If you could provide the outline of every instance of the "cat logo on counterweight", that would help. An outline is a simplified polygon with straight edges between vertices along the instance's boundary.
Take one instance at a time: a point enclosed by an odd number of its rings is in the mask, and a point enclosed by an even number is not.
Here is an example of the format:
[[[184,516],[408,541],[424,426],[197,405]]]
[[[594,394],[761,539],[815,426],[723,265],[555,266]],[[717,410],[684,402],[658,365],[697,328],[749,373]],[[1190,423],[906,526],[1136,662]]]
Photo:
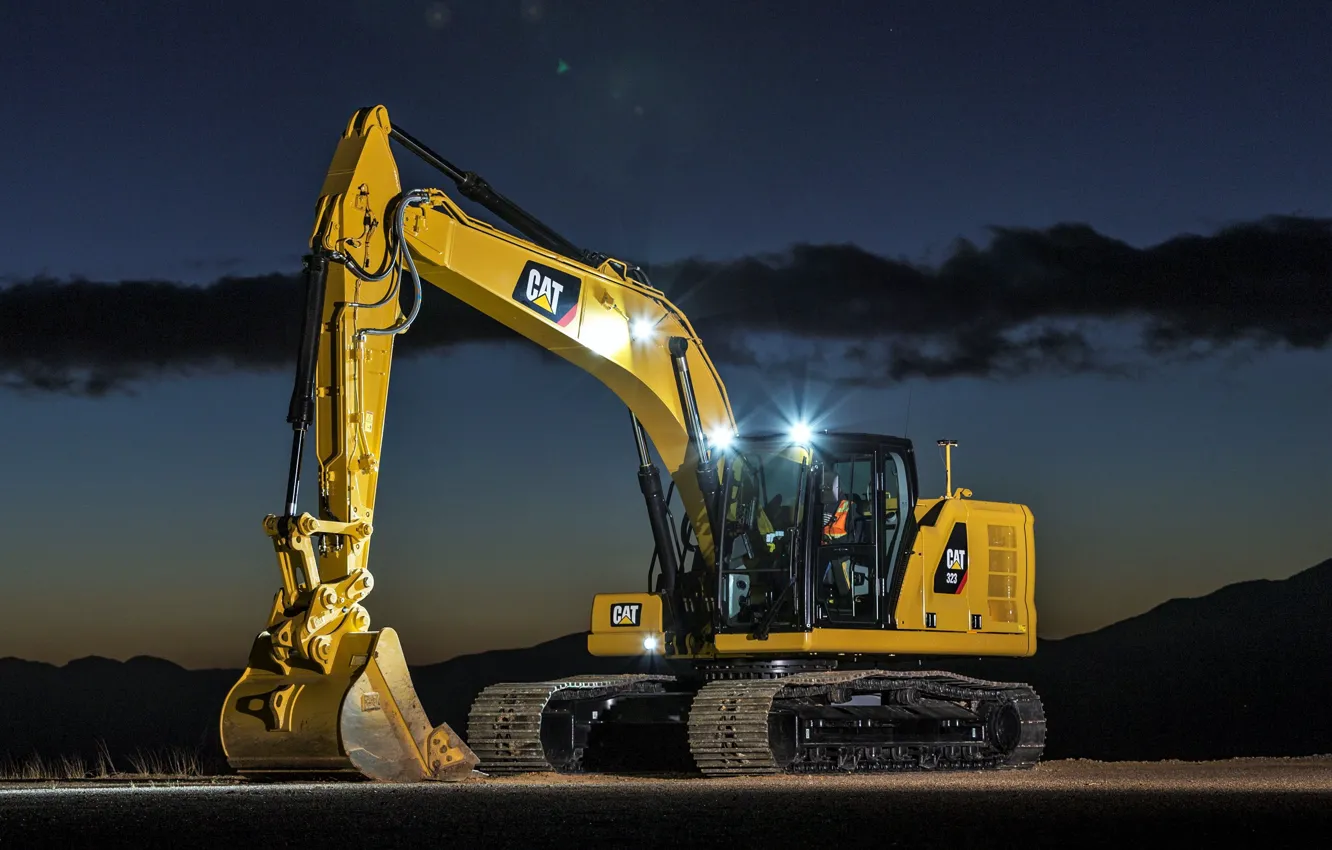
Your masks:
[[[617,627],[636,627],[640,624],[642,603],[619,603],[611,606],[611,625]]]
[[[561,327],[567,327],[576,316],[581,288],[581,280],[578,276],[532,261],[528,260],[513,290],[513,299]]]
[[[968,548],[966,522],[956,522],[952,529],[944,551],[941,556],[934,574],[934,593],[955,595],[963,593],[967,581],[970,559]]]

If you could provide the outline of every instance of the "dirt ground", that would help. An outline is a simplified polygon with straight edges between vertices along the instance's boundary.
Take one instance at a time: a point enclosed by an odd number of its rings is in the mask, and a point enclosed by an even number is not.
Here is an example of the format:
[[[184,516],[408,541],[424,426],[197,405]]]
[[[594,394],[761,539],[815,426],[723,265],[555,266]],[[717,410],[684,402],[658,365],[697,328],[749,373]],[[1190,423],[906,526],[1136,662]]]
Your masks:
[[[921,847],[946,842],[951,847],[1111,846],[1181,834],[1196,842],[1267,842],[1323,832],[1332,824],[1332,756],[1294,759],[1242,759],[1219,762],[1104,763],[1085,761],[1049,761],[1032,770],[983,774],[939,773],[862,776],[795,776],[723,779],[532,775],[437,784],[300,783],[263,785],[223,780],[183,783],[0,783],[0,847],[11,846],[271,846],[384,842],[392,846],[549,847],[591,844],[595,847],[818,846],[833,841],[889,847]]]
[[[712,789],[776,790],[780,789],[821,788],[844,790],[1028,790],[1061,791],[1078,789],[1240,791],[1276,790],[1332,792],[1332,755],[1300,758],[1270,759],[1239,759],[1209,762],[1162,761],[1158,762],[1102,762],[1079,759],[1045,762],[1030,770],[979,773],[955,772],[928,772],[851,776],[838,775],[745,777],[700,780],[696,777],[675,778],[536,774],[508,777],[476,777],[466,782],[527,787],[632,785],[677,790],[693,784]]]

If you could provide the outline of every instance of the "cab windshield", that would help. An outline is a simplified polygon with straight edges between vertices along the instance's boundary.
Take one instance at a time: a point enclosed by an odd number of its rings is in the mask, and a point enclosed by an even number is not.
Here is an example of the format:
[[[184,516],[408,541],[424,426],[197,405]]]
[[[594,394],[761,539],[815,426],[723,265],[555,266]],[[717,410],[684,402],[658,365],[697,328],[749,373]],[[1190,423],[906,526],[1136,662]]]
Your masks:
[[[803,515],[809,463],[808,451],[799,445],[767,448],[738,447],[729,454],[728,490],[720,554],[720,599],[723,623],[731,627],[764,624],[769,626],[794,625],[795,600],[799,596],[791,586],[793,576],[791,552]]]

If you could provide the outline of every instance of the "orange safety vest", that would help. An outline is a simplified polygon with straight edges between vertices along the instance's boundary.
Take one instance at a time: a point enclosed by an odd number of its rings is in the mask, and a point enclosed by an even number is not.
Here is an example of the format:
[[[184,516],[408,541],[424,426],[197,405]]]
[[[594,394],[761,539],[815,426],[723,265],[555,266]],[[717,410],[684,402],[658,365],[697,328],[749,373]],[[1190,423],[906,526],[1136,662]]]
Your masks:
[[[825,525],[823,531],[825,539],[840,539],[847,535],[846,525],[850,507],[850,499],[841,499],[833,516]]]

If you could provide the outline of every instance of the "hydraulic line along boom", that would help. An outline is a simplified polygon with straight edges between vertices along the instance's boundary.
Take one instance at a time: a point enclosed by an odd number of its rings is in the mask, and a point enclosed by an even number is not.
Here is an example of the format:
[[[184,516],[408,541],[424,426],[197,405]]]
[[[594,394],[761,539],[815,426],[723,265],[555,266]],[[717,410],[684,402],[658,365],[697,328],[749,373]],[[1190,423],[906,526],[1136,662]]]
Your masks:
[[[372,629],[363,600],[374,586],[368,569],[393,342],[417,318],[424,279],[596,377],[630,407],[639,451],[639,481],[662,568],[659,610],[675,619],[680,613],[680,565],[659,473],[648,452],[648,437],[667,466],[702,550],[711,558],[710,535],[716,488],[696,473],[711,468],[702,427],[734,427],[722,382],[685,317],[631,264],[581,249],[493,189],[485,180],[448,162],[403,129],[392,127],[383,106],[358,110],[342,135],[320,192],[305,269],[302,330],[287,420],[294,432],[282,512],[263,521],[283,575],[264,629],[255,637],[246,670],[226,698],[219,723],[223,747],[232,766],[246,775],[355,774],[381,780],[453,779],[468,775],[478,758],[447,725],[431,726],[420,704],[394,630]],[[474,200],[522,234],[524,240],[472,218],[440,189],[402,190],[389,142],[396,141],[449,178],[463,196]],[[318,510],[299,512],[304,458],[312,429],[318,463]],[[458,603],[446,587],[429,595],[443,617]],[[399,307],[401,281],[410,280],[417,292],[408,316]],[[645,340],[629,332],[640,322],[660,332]]]

